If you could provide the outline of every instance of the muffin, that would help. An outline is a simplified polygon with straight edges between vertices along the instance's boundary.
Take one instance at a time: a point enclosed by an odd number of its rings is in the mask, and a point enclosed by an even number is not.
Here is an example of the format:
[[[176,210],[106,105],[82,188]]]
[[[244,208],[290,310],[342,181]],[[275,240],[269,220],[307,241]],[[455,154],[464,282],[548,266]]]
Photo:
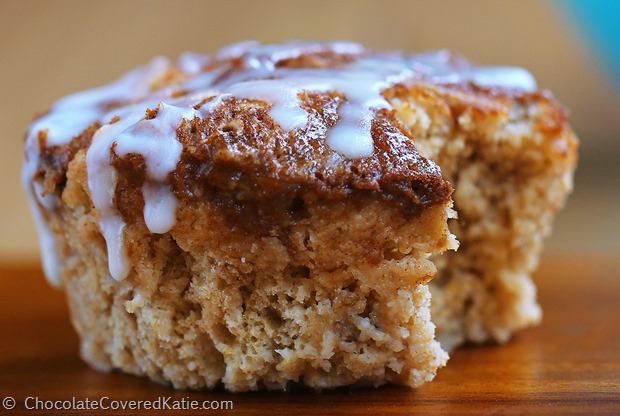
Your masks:
[[[448,358],[434,334],[449,348],[466,339],[504,341],[515,330],[541,319],[530,276],[553,217],[569,191],[577,144],[562,110],[549,94],[538,92],[529,73],[517,68],[479,68],[445,52],[416,55],[374,52],[356,44],[291,42],[275,46],[248,42],[227,47],[212,57],[185,53],[174,63],[160,57],[107,86],[66,97],[32,125],[26,137],[26,158],[22,178],[40,234],[44,269],[51,282],[65,288],[83,359],[100,370],[117,369],[183,388],[212,388],[222,383],[227,390],[285,389],[289,383],[300,383],[318,389],[357,384],[395,383],[415,387],[431,379]],[[449,220],[462,248],[448,229]]]

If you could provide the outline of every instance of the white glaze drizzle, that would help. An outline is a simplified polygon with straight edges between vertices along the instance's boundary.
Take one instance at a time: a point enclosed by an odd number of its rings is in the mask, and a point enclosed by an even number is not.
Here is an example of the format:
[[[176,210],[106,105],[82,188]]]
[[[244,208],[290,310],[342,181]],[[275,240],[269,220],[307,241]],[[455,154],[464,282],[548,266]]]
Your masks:
[[[435,83],[457,84],[467,82],[471,82],[483,87],[491,87],[498,86],[503,88],[534,92],[537,88],[537,82],[530,72],[520,67],[498,66],[489,67],[473,65],[468,61],[445,50],[416,54],[409,58],[410,65],[416,71],[423,74]]]
[[[89,186],[94,204],[100,212],[100,228],[107,243],[110,274],[117,280],[123,279],[129,272],[130,268],[123,242],[123,235],[125,224],[120,217],[115,206],[114,196],[117,182],[116,170],[110,166],[112,153],[121,158],[129,154],[137,154],[143,156],[146,167],[147,179],[143,185],[144,209],[143,213],[146,226],[153,233],[163,234],[169,231],[175,223],[177,202],[167,176],[174,170],[180,158],[183,146],[176,140],[176,129],[184,118],[190,120],[201,115],[193,106],[199,103],[203,97],[191,99],[172,100],[178,105],[151,102],[151,106],[157,109],[157,115],[151,119],[146,119],[144,113],[144,103],[126,108],[118,114],[119,120],[112,124],[108,124],[99,129],[94,136],[86,158]]]
[[[57,204],[57,197],[53,195],[43,196],[43,185],[40,179],[36,180],[35,176],[39,167],[40,148],[39,133],[44,131],[46,140],[44,144],[48,147],[66,145],[94,122],[100,121],[106,116],[105,106],[112,102],[132,100],[146,96],[150,89],[150,81],[171,65],[166,58],[155,58],[150,64],[131,71],[117,81],[102,87],[70,95],[56,102],[48,113],[37,120],[31,125],[25,141],[26,160],[22,169],[22,182],[37,229],[44,272],[49,282],[57,287],[61,285],[62,267],[55,238],[43,216],[42,210],[53,211]]]
[[[436,83],[453,83],[472,82],[480,85],[534,91],[537,85],[530,73],[520,68],[502,67],[477,67],[444,51],[415,55],[408,57],[395,53],[369,54],[363,46],[348,42],[314,43],[296,41],[278,45],[262,45],[256,42],[245,42],[222,49],[216,56],[217,63],[210,72],[202,69],[214,62],[210,57],[188,53],[181,55],[175,67],[187,75],[188,81],[151,91],[152,82],[173,67],[165,58],[157,58],[148,65],[134,70],[110,85],[69,96],[58,101],[49,113],[32,124],[26,141],[27,159],[22,172],[22,178],[39,231],[44,266],[49,281],[59,285],[61,268],[58,264],[54,239],[43,218],[41,210],[53,211],[57,205],[56,196],[42,196],[42,183],[33,180],[39,166],[39,131],[47,132],[47,147],[67,144],[95,121],[103,124],[94,136],[86,158],[89,187],[93,202],[99,213],[100,227],[107,244],[110,274],[117,280],[125,278],[130,271],[123,235],[126,225],[118,213],[114,199],[118,174],[111,164],[112,153],[119,157],[134,153],[144,157],[147,177],[142,190],[145,203],[143,213],[146,226],[153,233],[166,233],[175,225],[177,203],[168,178],[180,160],[182,146],[176,139],[176,129],[184,119],[205,118],[227,97],[263,100],[271,106],[268,114],[287,132],[304,127],[308,121],[308,114],[301,106],[299,94],[305,91],[318,92],[336,91],[344,95],[345,101],[340,105],[338,123],[328,131],[327,142],[332,149],[346,158],[370,157],[375,151],[370,127],[375,110],[391,107],[381,94],[384,89],[397,82],[424,78]],[[352,63],[333,69],[291,68],[277,67],[280,61],[323,52],[352,55],[356,57]],[[118,101],[135,103],[108,111],[105,106]],[[145,109],[156,109],[157,116],[146,120]],[[208,97],[216,97],[196,111],[194,106]],[[179,99],[172,98],[173,92],[184,90],[189,94]],[[242,66],[231,67],[234,60],[241,61]]]
[[[57,203],[57,197],[53,195],[42,196],[42,185],[38,182],[32,182],[32,178],[28,173],[32,170],[25,167],[22,171],[22,184],[28,197],[29,207],[32,213],[39,238],[39,244],[41,255],[43,270],[48,281],[54,286],[58,287],[62,286],[60,258],[54,235],[51,231],[44,217],[44,210],[53,210]]]

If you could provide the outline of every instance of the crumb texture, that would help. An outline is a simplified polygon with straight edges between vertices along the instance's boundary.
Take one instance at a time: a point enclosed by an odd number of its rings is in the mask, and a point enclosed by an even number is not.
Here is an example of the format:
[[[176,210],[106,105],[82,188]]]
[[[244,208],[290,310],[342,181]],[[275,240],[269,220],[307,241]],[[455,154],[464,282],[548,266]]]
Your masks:
[[[436,271],[428,255],[444,249],[451,243],[446,226],[448,207],[439,204],[418,215],[403,215],[400,205],[373,196],[343,201],[306,200],[295,202],[297,220],[279,229],[265,230],[235,226],[229,210],[209,201],[188,201],[179,207],[177,224],[168,234],[154,235],[138,223],[124,233],[131,263],[135,265],[127,279],[117,282],[107,272],[106,249],[86,187],[83,154],[78,154],[70,166],[61,210],[48,220],[63,238],[64,279],[74,323],[81,338],[81,356],[98,369],[118,369],[172,384],[177,388],[212,388],[222,382],[228,390],[284,389],[289,382],[299,382],[318,389],[361,383],[377,385],[390,382],[414,387],[432,379],[438,367],[444,366],[448,356],[434,339],[434,326],[430,319],[430,293],[426,284]]]
[[[422,155],[438,163],[444,176],[456,188],[453,197],[458,219],[451,220],[450,228],[460,242],[459,250],[434,259],[440,272],[430,285],[433,296],[432,315],[442,345],[449,350],[464,342],[507,341],[516,330],[538,323],[543,314],[536,300],[536,288],[531,278],[539,259],[544,238],[550,234],[553,217],[563,205],[571,189],[576,160],[577,139],[569,127],[563,110],[548,93],[517,94],[500,90],[484,89],[473,86],[452,88],[437,85],[421,84],[414,87],[391,90],[391,101],[398,110],[398,116],[410,128]]]

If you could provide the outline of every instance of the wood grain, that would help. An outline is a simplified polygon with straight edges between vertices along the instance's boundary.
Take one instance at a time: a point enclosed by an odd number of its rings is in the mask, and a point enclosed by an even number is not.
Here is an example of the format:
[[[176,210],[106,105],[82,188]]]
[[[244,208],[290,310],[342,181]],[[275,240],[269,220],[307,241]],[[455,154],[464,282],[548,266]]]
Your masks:
[[[542,326],[521,332],[509,344],[465,347],[454,352],[446,368],[440,370],[435,380],[416,390],[391,386],[379,388],[347,389],[317,393],[298,388],[288,392],[267,392],[244,394],[230,394],[220,390],[205,392],[176,391],[141,378],[115,373],[98,373],[79,360],[77,338],[70,324],[62,291],[49,287],[37,266],[0,266],[0,400],[9,396],[16,399],[17,407],[10,412],[0,407],[0,414],[84,414],[84,411],[38,411],[25,409],[24,400],[29,397],[45,400],[98,399],[108,397],[112,400],[149,400],[170,397],[169,405],[175,400],[232,401],[233,410],[203,413],[290,415],[295,414],[358,414],[362,415],[411,414],[620,414],[620,260],[605,258],[548,257],[543,262],[536,278],[545,315]],[[199,414],[194,410],[120,410],[115,414]]]

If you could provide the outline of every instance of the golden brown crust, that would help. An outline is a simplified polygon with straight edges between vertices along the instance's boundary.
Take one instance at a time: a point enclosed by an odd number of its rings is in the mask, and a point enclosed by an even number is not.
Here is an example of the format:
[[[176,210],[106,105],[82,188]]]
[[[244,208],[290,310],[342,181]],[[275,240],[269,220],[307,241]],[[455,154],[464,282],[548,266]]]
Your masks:
[[[272,105],[262,101],[233,98],[224,99],[207,117],[184,121],[177,129],[177,137],[183,146],[181,160],[169,177],[177,198],[197,198],[205,192],[234,191],[241,200],[251,199],[258,203],[283,194],[292,199],[308,194],[330,199],[341,198],[356,192],[379,194],[385,198],[400,201],[413,213],[427,206],[448,201],[452,192],[451,185],[443,179],[435,164],[420,156],[416,148],[414,134],[397,118],[394,109],[375,110],[372,126],[374,151],[371,157],[354,159],[344,157],[329,147],[326,140],[328,132],[339,120],[338,110],[346,99],[338,90],[321,93],[300,93],[301,107],[309,114],[306,127],[286,132],[268,115]],[[564,111],[548,93],[526,93],[503,87],[482,87],[467,81],[451,84],[436,84],[415,76],[404,84],[394,84],[382,92],[388,99],[421,94],[440,95],[447,108],[435,110],[450,112],[448,119],[455,121],[464,110],[484,113],[500,111],[503,104],[516,102],[526,106],[534,102],[550,107],[555,116],[544,118],[540,129],[548,133],[569,128]],[[46,192],[59,194],[65,185],[67,165],[79,149],[88,148],[99,123],[95,123],[67,145],[47,147],[42,139],[39,175],[45,175]],[[118,173],[116,205],[122,212],[125,220],[136,217],[143,203],[139,188],[145,179],[143,158],[129,154],[122,160],[114,156],[111,161]],[[333,50],[309,48],[298,56],[275,59],[273,63],[276,68],[339,68],[373,52],[365,50],[338,53]],[[247,63],[242,57],[212,60],[205,64],[203,71],[221,71],[218,78],[225,79],[244,69]],[[190,75],[172,66],[151,85],[155,89],[177,85],[187,80]],[[460,58],[451,56],[449,65],[457,70],[470,64]],[[108,109],[122,107],[127,104],[119,101],[105,104]],[[147,108],[146,119],[155,117],[158,110]],[[173,96],[181,96],[186,93],[179,89]]]
[[[259,198],[269,199],[284,192],[294,197],[309,193],[329,198],[339,198],[357,191],[379,193],[389,199],[405,200],[411,210],[418,210],[429,204],[445,203],[453,191],[434,164],[419,156],[414,143],[416,138],[397,118],[393,110],[377,110],[371,127],[375,148],[370,158],[347,159],[330,148],[325,139],[329,130],[338,122],[338,110],[345,99],[337,90],[326,93],[301,93],[302,107],[309,114],[309,123],[302,129],[286,132],[268,115],[270,104],[256,100],[228,98],[205,118],[184,121],[177,130],[178,139],[183,145],[182,159],[171,177],[176,197],[191,198],[208,189],[241,190],[259,190]],[[526,106],[534,102],[552,108],[554,117],[546,117],[539,128],[547,133],[568,128],[565,112],[547,92],[526,93],[502,87],[482,87],[467,81],[453,84],[430,84],[422,78],[391,86],[382,93],[386,97],[405,97],[409,95],[438,94],[449,107],[450,119],[455,120],[464,110],[486,113],[494,111],[506,103],[516,102]],[[46,190],[50,193],[61,191],[66,180],[67,165],[79,149],[87,148],[99,124],[95,124],[65,146],[41,147],[40,175],[45,175]],[[299,56],[275,60],[274,65],[279,68],[336,68],[351,63],[361,56],[370,55],[369,51],[357,53],[337,53],[331,50],[309,50]],[[129,180],[137,186],[144,164],[139,157],[128,156],[124,162],[113,160],[122,182]],[[224,78],[242,69],[246,63],[241,57],[210,61],[202,70],[225,69],[219,77]],[[181,71],[172,67],[151,86],[157,88],[178,84],[189,77]],[[469,63],[452,56],[450,65],[457,68]],[[156,116],[156,109],[146,109],[147,120]],[[124,102],[107,103],[109,108],[122,107]],[[126,190],[127,186],[120,182],[117,188]],[[121,208],[124,212],[136,202]],[[116,196],[120,200],[128,200],[127,196]],[[575,154],[574,149],[564,149],[568,153]]]
[[[378,110],[371,126],[375,149],[372,158],[347,159],[330,148],[325,141],[326,132],[338,121],[338,104],[344,99],[337,93],[325,94],[303,94],[303,105],[311,120],[305,128],[287,133],[268,115],[268,104],[261,101],[229,98],[205,119],[184,120],[177,130],[177,137],[183,146],[181,160],[170,178],[176,195],[180,198],[199,198],[206,192],[235,190],[238,199],[250,198],[259,203],[284,194],[288,199],[310,194],[331,199],[339,199],[356,192],[377,193],[388,199],[400,200],[409,212],[414,213],[428,205],[448,202],[452,189],[450,184],[442,179],[440,172],[433,163],[419,156],[412,137],[392,111]],[[144,173],[145,165],[141,156],[130,154],[123,158],[113,157],[112,163],[118,173],[116,205],[126,220],[139,218],[143,204],[140,188],[146,177]],[[41,165],[46,178],[46,188],[50,193],[62,191],[66,178],[66,168],[78,149],[88,147],[98,126],[94,125],[66,146],[43,147]],[[148,109],[147,116],[152,118],[154,110]]]
[[[337,117],[335,99],[329,96],[309,96],[305,102],[311,115],[311,126],[304,131],[286,134],[268,116],[263,102],[230,99],[207,119],[196,119],[184,122],[177,130],[178,139],[183,145],[182,159],[170,177],[175,194],[179,199],[200,200],[206,196],[230,208],[231,219],[256,226],[264,223],[266,227],[289,222],[287,218],[275,218],[267,211],[282,213],[281,204],[291,204],[291,219],[299,214],[301,201],[316,198],[334,199],[380,197],[400,204],[404,214],[416,215],[423,207],[437,203],[444,204],[449,200],[452,189],[427,160],[418,156],[413,141],[392,113],[385,110],[378,112],[373,128],[376,150],[373,157],[364,159],[346,159],[329,148],[321,138]],[[130,154],[122,158],[113,156],[112,164],[119,174],[115,203],[125,221],[130,223],[141,222],[144,203],[141,189],[146,179],[143,156]]]
[[[310,117],[310,124],[304,129],[286,133],[269,117],[266,106],[263,102],[229,99],[206,119],[195,119],[182,125],[176,132],[184,148],[180,164],[173,175],[175,191],[183,197],[200,193],[199,184],[227,189],[232,187],[239,190],[260,189],[259,197],[270,198],[275,194],[286,193],[294,196],[310,192],[329,198],[340,198],[355,190],[378,192],[394,196],[405,197],[418,206],[447,201],[451,191],[449,184],[443,181],[434,165],[418,155],[413,140],[391,111],[378,111],[371,127],[376,150],[371,158],[347,159],[331,149],[326,144],[325,135],[337,120],[337,105],[341,98],[336,95],[306,95],[304,103]]]

